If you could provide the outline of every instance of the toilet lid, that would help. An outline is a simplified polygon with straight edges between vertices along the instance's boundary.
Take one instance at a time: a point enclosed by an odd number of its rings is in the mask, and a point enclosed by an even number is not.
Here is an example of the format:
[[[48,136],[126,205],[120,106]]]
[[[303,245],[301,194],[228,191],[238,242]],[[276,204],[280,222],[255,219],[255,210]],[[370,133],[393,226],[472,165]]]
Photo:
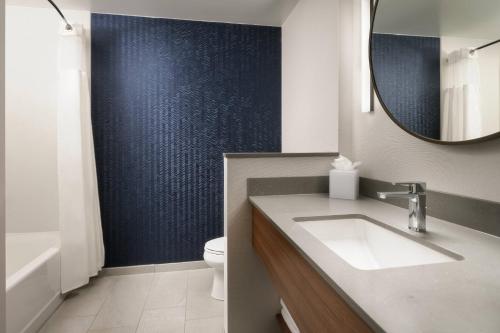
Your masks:
[[[214,239],[209,241],[205,244],[205,251],[208,251],[212,253],[219,254],[224,254],[225,250],[225,237],[221,237],[221,238]]]

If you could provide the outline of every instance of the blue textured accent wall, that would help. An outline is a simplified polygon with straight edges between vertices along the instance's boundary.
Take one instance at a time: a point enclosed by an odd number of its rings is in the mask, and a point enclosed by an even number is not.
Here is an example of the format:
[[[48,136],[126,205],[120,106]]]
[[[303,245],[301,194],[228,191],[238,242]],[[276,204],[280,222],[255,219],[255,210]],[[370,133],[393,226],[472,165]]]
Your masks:
[[[372,42],[372,58],[374,73],[378,89],[386,105],[398,121],[409,130],[433,139],[440,139],[440,39],[431,37],[421,37],[384,34],[374,34]]]
[[[102,218],[106,251],[106,267],[189,261],[202,259],[204,242],[223,235],[223,152],[281,152],[281,28],[92,14],[92,113]]]

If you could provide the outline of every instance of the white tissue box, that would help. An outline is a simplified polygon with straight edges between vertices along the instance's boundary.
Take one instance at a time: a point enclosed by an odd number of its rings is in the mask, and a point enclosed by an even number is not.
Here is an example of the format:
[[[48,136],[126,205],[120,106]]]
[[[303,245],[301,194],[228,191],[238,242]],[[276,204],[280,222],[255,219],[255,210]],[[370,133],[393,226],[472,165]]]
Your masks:
[[[330,170],[329,178],[330,182],[329,187],[330,198],[343,199],[354,200],[358,199],[359,195],[359,171],[358,169],[346,171],[334,169]]]

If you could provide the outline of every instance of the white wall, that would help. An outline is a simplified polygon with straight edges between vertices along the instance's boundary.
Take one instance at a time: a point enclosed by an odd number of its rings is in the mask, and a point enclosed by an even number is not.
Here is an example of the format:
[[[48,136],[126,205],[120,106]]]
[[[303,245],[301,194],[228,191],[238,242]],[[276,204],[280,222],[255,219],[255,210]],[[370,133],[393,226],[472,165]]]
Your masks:
[[[338,151],[339,49],[339,0],[301,0],[283,25],[282,30],[283,69],[282,146],[283,152],[334,152]]]
[[[237,333],[273,333],[279,331],[275,315],[279,312],[280,308],[278,297],[261,260],[256,254],[252,245],[252,219],[251,206],[247,197],[247,178],[289,177],[326,176],[330,168],[331,156],[321,157],[289,157],[267,158],[225,158],[225,201],[224,214],[225,236],[227,237],[226,268],[226,300],[225,304],[226,332]]]
[[[352,143],[353,139],[352,123],[354,111],[360,112],[361,108],[361,101],[354,98],[355,91],[361,84],[360,76],[355,76],[354,73],[360,73],[361,63],[361,56],[353,56],[353,50],[356,46],[359,40],[353,40],[353,29],[357,29],[358,34],[360,28],[356,25],[360,22],[355,22],[353,15],[355,5],[360,12],[361,9],[360,4],[353,4],[354,0],[339,0],[339,9],[340,13],[339,28],[339,59],[339,82],[342,86],[339,89],[339,113],[338,152],[351,158],[353,157]]]
[[[480,79],[480,107],[482,118],[482,135],[484,136],[496,133],[500,131],[500,43],[481,50],[477,52],[477,61],[479,65]],[[492,41],[486,40],[441,36],[441,70],[442,68],[441,78],[444,79],[444,70],[446,67],[446,62],[449,54],[454,51],[464,48],[482,46]]]
[[[8,83],[6,90],[6,193],[7,199],[6,215],[8,232],[20,232],[58,230],[57,163],[57,120],[56,116],[57,102],[57,47],[60,22],[56,12],[52,9],[6,6],[6,79]],[[86,29],[90,27],[90,12],[68,10],[64,12],[72,22],[85,24]]]
[[[5,66],[4,58],[5,52],[5,43],[4,39],[5,33],[5,2],[0,0],[0,286],[6,286],[5,285],[5,235],[5,157],[5,97]],[[0,333],[4,333],[6,330],[6,322],[5,317],[6,313],[5,304],[6,306],[5,288],[3,287],[0,290]]]
[[[406,133],[393,123],[377,103],[375,112],[368,114],[360,113],[358,90],[352,88],[356,86],[356,66],[352,65],[352,72],[342,71],[340,90],[341,96],[352,101],[352,109],[341,113],[341,127],[352,128],[352,136],[341,136],[341,148],[351,150],[355,159],[363,161],[362,176],[388,181],[422,180],[427,182],[430,189],[500,202],[500,140],[465,146],[445,146],[428,143],[415,138]],[[354,2],[343,0],[342,5],[346,12],[351,12],[353,18],[342,25],[343,42],[342,63],[357,62],[360,56],[358,44],[359,36],[357,25],[359,18],[359,10],[353,6]]]

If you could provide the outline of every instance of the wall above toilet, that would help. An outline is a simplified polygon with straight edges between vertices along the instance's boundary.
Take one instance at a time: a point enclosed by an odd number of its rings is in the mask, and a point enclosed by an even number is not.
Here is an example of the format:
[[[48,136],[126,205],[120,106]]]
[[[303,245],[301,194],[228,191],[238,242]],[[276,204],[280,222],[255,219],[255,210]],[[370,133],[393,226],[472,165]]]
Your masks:
[[[223,152],[281,152],[281,28],[94,14],[92,18],[92,109],[107,267],[202,260],[204,243],[223,234]]]

